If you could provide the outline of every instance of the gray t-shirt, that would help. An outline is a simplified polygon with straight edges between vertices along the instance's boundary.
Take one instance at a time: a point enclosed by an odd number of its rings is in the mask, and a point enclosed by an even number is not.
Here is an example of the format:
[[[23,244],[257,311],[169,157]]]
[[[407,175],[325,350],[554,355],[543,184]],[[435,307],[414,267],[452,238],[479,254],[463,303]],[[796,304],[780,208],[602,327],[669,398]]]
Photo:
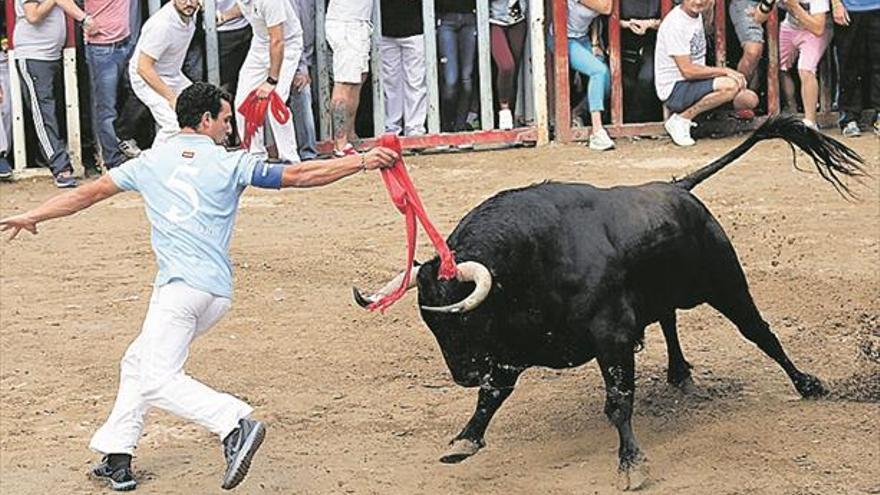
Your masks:
[[[599,14],[595,11],[583,5],[577,0],[567,0],[568,7],[567,32],[567,38],[580,38],[589,34],[589,28],[593,21]]]
[[[29,23],[25,17],[24,4],[32,2],[37,3],[42,3],[47,0],[15,0],[16,21],[13,35],[15,52],[17,58],[51,61],[62,59],[62,53],[66,40],[66,18],[63,10],[56,5],[43,20],[34,24]]]

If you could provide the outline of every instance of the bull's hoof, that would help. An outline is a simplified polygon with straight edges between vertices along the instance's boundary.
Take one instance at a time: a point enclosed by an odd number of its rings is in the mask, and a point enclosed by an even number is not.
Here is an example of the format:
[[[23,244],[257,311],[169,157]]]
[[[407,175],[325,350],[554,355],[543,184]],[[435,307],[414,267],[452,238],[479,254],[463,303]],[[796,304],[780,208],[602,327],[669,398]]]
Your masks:
[[[808,374],[804,374],[794,383],[797,390],[803,398],[817,398],[826,395],[828,392],[820,380],[814,376]]]
[[[696,391],[696,387],[693,380],[690,375],[689,375],[675,382],[669,382],[672,386],[679,390],[681,393],[691,395]]]
[[[478,452],[483,447],[482,443],[467,439],[455,439],[452,443],[450,447],[440,459],[441,462],[449,464],[458,463]]]
[[[647,460],[643,458],[639,460],[629,462],[624,468],[623,464],[618,471],[618,488],[622,491],[634,491],[642,489],[650,483],[650,475]]]

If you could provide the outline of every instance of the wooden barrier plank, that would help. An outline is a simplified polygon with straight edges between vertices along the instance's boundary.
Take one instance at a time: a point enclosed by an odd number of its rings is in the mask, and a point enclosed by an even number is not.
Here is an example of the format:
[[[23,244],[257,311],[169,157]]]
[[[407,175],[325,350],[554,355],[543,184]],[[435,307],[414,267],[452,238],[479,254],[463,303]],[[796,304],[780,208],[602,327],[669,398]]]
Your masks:
[[[426,75],[425,79],[428,94],[427,129],[428,134],[435,134],[440,132],[439,82],[437,62],[437,46],[435,12],[435,0],[423,0],[423,32]]]
[[[553,44],[555,92],[554,96],[555,112],[555,137],[557,141],[565,143],[571,141],[571,121],[568,53],[567,36],[567,5],[566,0],[553,0]]]
[[[477,42],[477,48],[479,83],[479,89],[481,113],[480,121],[483,130],[490,130],[495,127],[492,85],[493,83],[491,61],[489,17],[489,7],[487,1],[477,1],[477,9],[476,16],[478,33]]]
[[[535,113],[535,124],[537,131],[537,142],[539,146],[549,143],[549,133],[546,66],[546,43],[544,33],[545,14],[544,9],[544,0],[531,0],[529,11],[530,15],[530,28],[531,54],[532,94]]]
[[[216,21],[216,0],[204,0],[204,7],[205,52],[208,82],[220,87],[219,48]]]
[[[770,13],[766,22],[768,63],[767,74],[767,111],[768,115],[775,115],[780,113],[780,107],[779,64],[779,47],[778,38],[779,30],[778,11],[774,8]]]
[[[622,71],[621,29],[620,22],[620,4],[621,0],[613,0],[612,11],[609,20],[609,50],[610,72],[612,82],[611,99],[611,116],[612,126],[618,127],[623,124],[623,94]]]

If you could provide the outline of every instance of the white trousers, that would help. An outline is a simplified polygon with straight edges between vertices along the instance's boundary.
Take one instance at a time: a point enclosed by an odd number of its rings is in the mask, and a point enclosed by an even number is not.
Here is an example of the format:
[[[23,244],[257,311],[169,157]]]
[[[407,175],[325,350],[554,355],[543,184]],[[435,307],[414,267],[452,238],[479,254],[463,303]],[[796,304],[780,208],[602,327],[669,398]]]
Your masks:
[[[243,133],[245,128],[245,119],[238,109],[250,93],[266,81],[269,75],[270,61],[268,49],[260,46],[255,46],[253,40],[251,48],[240,70],[237,91],[235,97],[235,116],[239,133]],[[299,162],[295,130],[292,117],[286,124],[278,123],[268,110],[267,118],[278,153],[280,159],[291,162]],[[275,91],[283,102],[287,102],[292,84],[302,51],[302,45],[293,45],[289,44],[285,46],[284,57]],[[263,158],[267,157],[265,132],[265,125],[258,129],[252,138],[249,151],[256,156]]]
[[[149,109],[159,128],[153,144],[154,147],[165,142],[178,134],[180,130],[176,113],[167,100],[146,84],[140,76],[133,75],[129,72],[132,88],[135,94]],[[178,95],[193,83],[182,74],[176,78],[162,80]]]
[[[250,406],[233,396],[218,392],[186,375],[183,369],[187,358],[190,343],[213,326],[227,311],[231,303],[230,299],[216,296],[193,288],[181,281],[176,281],[154,289],[141,333],[129,347],[121,362],[119,389],[114,407],[106,422],[92,437],[90,448],[102,454],[117,453],[132,454],[143,429],[144,418],[150,407],[157,407],[204,426],[222,439],[237,427],[239,420],[248,416],[253,411]]]
[[[427,112],[426,64],[423,35],[417,35],[405,38],[382,37],[380,43],[380,54],[382,69],[382,81],[385,99],[385,131],[396,134],[403,132],[406,136],[426,134],[425,125]]]

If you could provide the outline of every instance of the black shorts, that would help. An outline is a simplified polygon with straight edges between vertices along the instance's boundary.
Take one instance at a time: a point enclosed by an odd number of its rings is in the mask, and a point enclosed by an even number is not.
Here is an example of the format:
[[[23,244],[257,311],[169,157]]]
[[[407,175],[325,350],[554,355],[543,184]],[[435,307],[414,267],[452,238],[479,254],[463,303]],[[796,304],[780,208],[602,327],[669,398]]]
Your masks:
[[[669,97],[664,103],[669,110],[674,113],[679,113],[690,107],[706,95],[714,91],[714,78],[712,79],[706,79],[690,81],[686,80],[676,82]]]

